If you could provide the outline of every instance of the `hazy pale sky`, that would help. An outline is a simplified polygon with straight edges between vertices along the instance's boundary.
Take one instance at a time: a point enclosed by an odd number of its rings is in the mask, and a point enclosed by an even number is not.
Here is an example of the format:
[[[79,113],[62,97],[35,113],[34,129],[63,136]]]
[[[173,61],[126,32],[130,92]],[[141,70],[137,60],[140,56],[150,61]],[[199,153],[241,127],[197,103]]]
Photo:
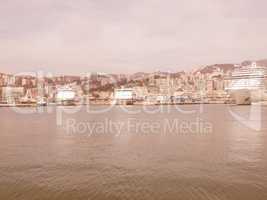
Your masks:
[[[92,71],[117,73],[128,72],[164,70],[177,71],[192,68],[196,66],[216,63],[239,62],[245,59],[254,59],[267,58],[267,0],[261,0],[133,0],[0,0],[0,72],[18,72],[40,70],[51,71],[52,73],[79,74]]]

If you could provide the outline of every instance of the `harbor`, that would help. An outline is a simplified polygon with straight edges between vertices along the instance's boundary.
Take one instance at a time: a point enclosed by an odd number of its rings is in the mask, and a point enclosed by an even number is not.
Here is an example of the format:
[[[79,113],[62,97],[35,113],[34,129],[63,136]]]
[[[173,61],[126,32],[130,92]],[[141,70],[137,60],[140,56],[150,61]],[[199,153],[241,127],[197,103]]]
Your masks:
[[[217,65],[200,68],[190,72],[167,73],[158,71],[153,73],[140,73],[125,75],[93,74],[89,76],[67,76],[53,77],[17,76],[0,74],[0,107],[23,106],[43,106],[56,105],[61,106],[94,105],[177,105],[204,104],[225,104],[248,105],[267,101],[267,71],[267,67],[257,64],[257,62],[251,62],[232,65]]]

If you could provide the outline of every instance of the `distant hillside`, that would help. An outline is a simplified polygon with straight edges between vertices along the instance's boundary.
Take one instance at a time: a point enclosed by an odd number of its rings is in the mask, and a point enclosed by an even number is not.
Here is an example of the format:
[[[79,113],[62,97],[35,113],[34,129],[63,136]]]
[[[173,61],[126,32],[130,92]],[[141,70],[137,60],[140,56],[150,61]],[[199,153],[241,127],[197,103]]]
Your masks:
[[[257,64],[261,66],[267,67],[267,59],[265,59],[257,61]]]
[[[145,78],[149,76],[149,73],[141,72],[137,72],[137,73],[130,75],[129,79],[132,80],[140,80]]]
[[[218,68],[224,71],[225,72],[229,71],[234,69],[234,64],[213,64],[215,65],[210,65],[203,68],[199,70],[198,71],[205,74],[206,73],[211,73]]]
[[[200,72],[205,74],[206,73],[211,73],[218,68],[224,71],[225,72],[230,71],[234,69],[235,64],[213,64],[215,65],[210,65],[200,69],[195,72]],[[267,59],[264,59],[256,61],[257,65],[267,67]],[[244,66],[249,65],[253,62],[251,61],[248,60],[244,61],[240,64]]]
[[[267,67],[267,59],[264,59],[256,61],[257,65]],[[253,62],[248,60],[243,62],[240,64],[247,66],[245,65],[249,65]]]

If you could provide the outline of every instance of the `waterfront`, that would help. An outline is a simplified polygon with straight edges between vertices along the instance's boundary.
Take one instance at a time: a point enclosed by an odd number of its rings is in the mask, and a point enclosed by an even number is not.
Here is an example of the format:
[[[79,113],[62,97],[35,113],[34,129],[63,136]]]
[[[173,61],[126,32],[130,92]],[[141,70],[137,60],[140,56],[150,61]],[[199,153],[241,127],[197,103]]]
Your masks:
[[[25,114],[16,113],[10,108],[0,108],[0,199],[28,199],[65,199],[183,199],[202,200],[211,199],[234,200],[241,199],[246,200],[267,200],[267,107],[255,107],[254,113],[258,114],[256,118],[246,122],[249,117],[252,106],[206,105],[186,105],[181,107],[167,106],[159,108],[151,106],[145,110],[141,106],[113,107],[109,109],[105,106],[94,106],[91,113],[85,112],[85,107],[73,114],[62,114],[59,122],[57,106],[47,112],[48,107],[44,109],[43,113]],[[119,134],[109,128],[102,133],[99,129],[82,130],[78,128],[68,132],[66,125],[70,119],[78,123],[102,124],[119,123],[128,123],[128,119],[135,119],[133,123],[146,122],[146,127],[154,122],[164,126],[164,120],[178,119],[180,123],[186,122],[195,123],[199,119],[205,124],[211,125],[207,132],[202,132],[197,129],[182,129],[173,133],[173,129],[147,129],[143,133],[141,129],[132,129],[122,126]],[[20,108],[21,111],[36,111],[36,108]],[[241,118],[235,118],[236,114]]]

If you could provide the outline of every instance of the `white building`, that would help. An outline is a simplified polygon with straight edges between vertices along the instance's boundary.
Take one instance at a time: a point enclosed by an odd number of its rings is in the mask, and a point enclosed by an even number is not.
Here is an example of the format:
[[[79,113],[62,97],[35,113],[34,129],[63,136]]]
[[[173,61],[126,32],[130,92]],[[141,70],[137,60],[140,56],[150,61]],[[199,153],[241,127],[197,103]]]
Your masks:
[[[13,102],[17,101],[22,97],[24,96],[25,91],[23,87],[14,87],[8,86],[6,87],[2,87],[2,91],[1,94],[2,100],[9,102]]]
[[[128,105],[133,104],[134,100],[135,100],[135,96],[134,91],[132,88],[123,88],[121,89],[115,89],[114,92],[113,99],[115,104],[126,104]]]

